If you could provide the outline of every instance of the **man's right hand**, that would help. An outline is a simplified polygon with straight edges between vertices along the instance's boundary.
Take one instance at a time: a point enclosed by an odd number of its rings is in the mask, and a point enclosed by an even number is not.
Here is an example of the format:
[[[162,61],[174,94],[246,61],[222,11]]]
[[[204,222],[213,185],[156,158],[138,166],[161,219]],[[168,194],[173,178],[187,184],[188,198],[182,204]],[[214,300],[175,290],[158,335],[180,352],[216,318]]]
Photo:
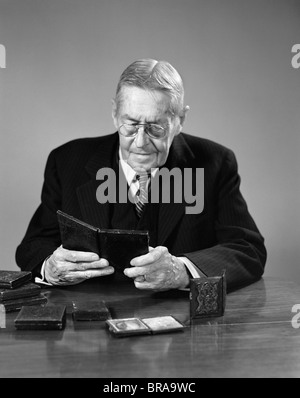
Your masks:
[[[100,259],[96,253],[76,251],[67,250],[60,245],[46,261],[44,271],[47,282],[53,285],[73,285],[78,284],[88,279],[98,277],[109,275],[114,273],[114,268],[110,266],[106,259]]]

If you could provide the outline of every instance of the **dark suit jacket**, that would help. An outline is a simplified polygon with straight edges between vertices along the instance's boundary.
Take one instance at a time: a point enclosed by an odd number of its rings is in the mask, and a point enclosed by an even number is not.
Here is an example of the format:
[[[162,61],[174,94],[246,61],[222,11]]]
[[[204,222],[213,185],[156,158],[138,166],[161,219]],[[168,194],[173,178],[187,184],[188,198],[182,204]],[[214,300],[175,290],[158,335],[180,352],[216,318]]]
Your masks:
[[[232,151],[220,145],[208,140],[181,133],[173,140],[166,166],[185,168],[204,168],[205,193],[204,210],[199,214],[185,214],[185,203],[160,204],[157,235],[158,245],[167,246],[171,254],[187,256],[206,276],[220,275],[225,268],[226,270],[228,288],[235,288],[248,284],[260,278],[264,271],[266,256],[264,241],[248,211],[246,203],[240,192],[240,183],[235,156]],[[22,270],[29,270],[38,273],[42,263],[61,243],[56,211],[59,209],[97,227],[109,228],[109,204],[98,204],[96,197],[96,190],[100,183],[96,179],[96,172],[103,167],[111,167],[119,145],[118,133],[100,137],[78,139],[60,146],[50,153],[46,167],[41,202],[30,223],[24,238],[16,250],[16,261]]]

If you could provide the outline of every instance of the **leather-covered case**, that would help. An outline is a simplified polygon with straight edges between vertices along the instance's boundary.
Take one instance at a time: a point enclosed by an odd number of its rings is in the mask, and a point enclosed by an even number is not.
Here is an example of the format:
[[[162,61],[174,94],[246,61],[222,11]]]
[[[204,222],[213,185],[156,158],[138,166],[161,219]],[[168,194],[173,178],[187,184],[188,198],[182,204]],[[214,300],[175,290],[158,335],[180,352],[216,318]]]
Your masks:
[[[107,230],[101,229],[103,230],[99,230],[99,242],[101,257],[107,259],[114,268],[122,270],[130,266],[130,261],[135,257],[148,253],[149,249],[149,235],[147,231],[125,230],[119,230],[115,229]]]
[[[13,289],[22,285],[31,280],[33,274],[29,271],[15,271],[1,270],[0,273],[0,288],[11,289]]]
[[[190,281],[190,315],[191,319],[213,317],[220,317],[224,315],[226,302],[226,283],[225,270],[221,276],[211,277],[192,278]]]
[[[18,311],[24,306],[31,306],[42,305],[46,304],[48,300],[46,296],[42,294],[32,297],[27,297],[9,300],[4,301],[0,304],[5,307],[5,311],[7,312],[11,312]]]
[[[77,301],[73,302],[73,312],[72,314],[74,321],[104,321],[110,318],[110,312],[104,301],[98,300],[100,301]]]
[[[110,229],[100,229],[79,220],[59,210],[58,209],[57,214],[60,230],[62,244],[64,248],[71,250],[75,250],[93,252],[97,253],[102,258],[107,259],[112,266],[117,270],[122,270],[129,266],[132,258],[148,253],[149,249],[149,231],[130,230]]]
[[[38,285],[31,282],[27,283],[14,289],[0,289],[0,303],[1,303],[8,300],[18,299],[26,297],[30,297],[39,295],[41,291],[41,287]]]
[[[65,249],[80,251],[92,252],[96,253],[100,255],[98,243],[98,228],[92,226],[60,211],[57,211],[57,216],[59,225],[62,244]]]
[[[40,306],[24,306],[21,310],[14,322],[16,329],[25,330],[61,330],[65,328],[66,320],[66,306],[57,304],[58,305]]]

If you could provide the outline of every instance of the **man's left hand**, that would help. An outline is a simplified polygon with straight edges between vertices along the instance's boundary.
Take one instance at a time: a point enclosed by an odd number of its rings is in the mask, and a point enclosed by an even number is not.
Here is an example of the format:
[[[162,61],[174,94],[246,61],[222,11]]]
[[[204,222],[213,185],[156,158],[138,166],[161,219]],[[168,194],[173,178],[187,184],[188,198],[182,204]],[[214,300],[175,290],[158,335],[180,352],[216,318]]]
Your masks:
[[[135,286],[139,289],[161,291],[185,288],[189,285],[189,278],[186,267],[182,261],[176,257],[170,254],[167,248],[162,246],[159,246],[155,248],[150,247],[149,253],[135,258],[131,260],[132,267],[124,269],[124,274],[129,277],[134,279]]]

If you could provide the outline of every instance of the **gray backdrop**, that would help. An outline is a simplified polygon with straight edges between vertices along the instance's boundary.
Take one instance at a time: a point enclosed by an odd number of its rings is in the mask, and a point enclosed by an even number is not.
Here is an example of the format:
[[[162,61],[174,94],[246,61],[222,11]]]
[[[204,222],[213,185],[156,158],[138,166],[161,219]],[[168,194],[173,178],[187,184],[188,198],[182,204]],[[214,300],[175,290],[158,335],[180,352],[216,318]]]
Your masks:
[[[266,274],[300,280],[299,264],[300,228],[299,212],[300,180],[299,176],[300,90],[300,70],[291,66],[291,47],[300,41],[300,0],[50,0],[0,0],[0,43],[6,46],[7,68],[0,70],[1,188],[1,256],[0,269],[17,269],[14,257],[15,249],[23,236],[29,221],[39,202],[46,158],[51,149],[73,138],[106,134],[114,131],[111,116],[111,102],[119,76],[125,67],[137,58],[148,57],[168,60],[180,71],[184,78],[186,90],[186,102],[191,108],[183,131],[194,135],[207,137],[233,149],[238,159],[242,183],[241,187],[252,214],[266,240],[266,245],[269,253]]]

